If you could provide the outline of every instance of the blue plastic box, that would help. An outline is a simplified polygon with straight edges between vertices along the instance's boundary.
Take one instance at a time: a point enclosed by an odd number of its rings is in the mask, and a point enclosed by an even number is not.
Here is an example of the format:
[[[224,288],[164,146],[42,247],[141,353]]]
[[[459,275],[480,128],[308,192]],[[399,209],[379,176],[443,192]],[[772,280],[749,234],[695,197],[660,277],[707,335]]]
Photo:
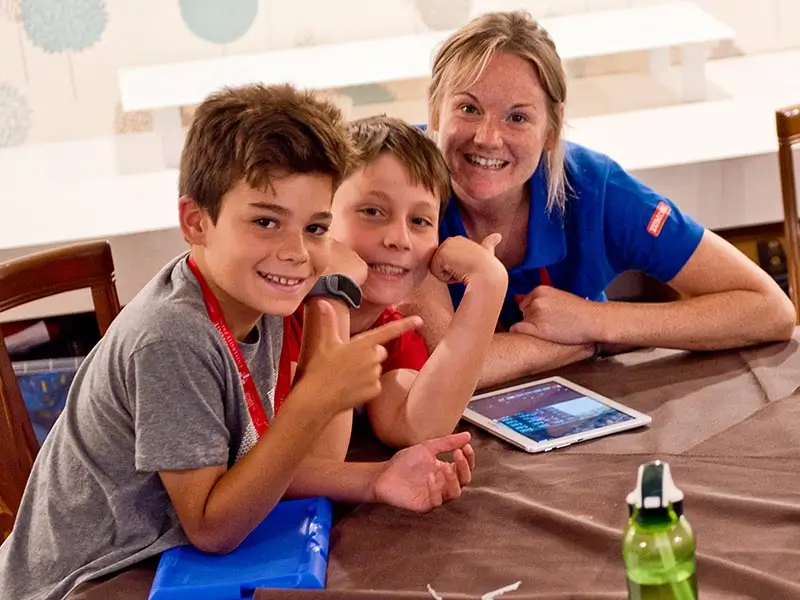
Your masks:
[[[252,597],[256,588],[305,589],[324,589],[332,515],[332,508],[329,499],[319,497],[307,499],[282,501],[236,550],[226,555],[209,555],[189,546],[174,548],[162,554],[148,600],[239,600]]]
[[[42,444],[56,420],[64,408],[70,386],[79,367],[84,357],[49,359],[16,362],[12,363],[21,393],[32,422],[33,428],[40,445]]]

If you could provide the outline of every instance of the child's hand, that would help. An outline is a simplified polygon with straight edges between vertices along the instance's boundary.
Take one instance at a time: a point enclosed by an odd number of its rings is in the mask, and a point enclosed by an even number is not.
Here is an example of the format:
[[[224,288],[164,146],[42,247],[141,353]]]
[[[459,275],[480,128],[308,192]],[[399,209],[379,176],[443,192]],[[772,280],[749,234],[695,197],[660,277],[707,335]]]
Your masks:
[[[329,265],[325,272],[327,274],[341,274],[346,275],[352,279],[360,286],[364,285],[368,276],[368,266],[364,260],[354,251],[344,244],[336,240],[331,240],[331,253]]]
[[[462,487],[470,483],[475,466],[475,453],[469,443],[470,435],[468,431],[429,440],[402,450],[395,454],[392,459],[385,463],[375,480],[373,488],[376,501],[416,512],[426,512],[460,496]],[[436,455],[453,451],[453,463],[439,460]]]
[[[387,349],[382,345],[404,333],[420,326],[423,320],[416,316],[407,317],[364,332],[352,338],[347,342],[343,342],[339,334],[338,318],[332,306],[324,300],[319,302],[320,320],[319,342],[293,389],[287,401],[291,401],[292,396],[309,398],[321,410],[329,409],[334,414],[368,402],[381,393],[382,362],[387,358]]]
[[[502,238],[500,234],[494,233],[488,236],[479,244],[462,236],[448,237],[438,248],[431,261],[430,271],[436,278],[445,283],[467,283],[473,276],[487,276],[493,283],[507,280],[507,274],[504,266],[494,255],[495,248],[500,242]]]

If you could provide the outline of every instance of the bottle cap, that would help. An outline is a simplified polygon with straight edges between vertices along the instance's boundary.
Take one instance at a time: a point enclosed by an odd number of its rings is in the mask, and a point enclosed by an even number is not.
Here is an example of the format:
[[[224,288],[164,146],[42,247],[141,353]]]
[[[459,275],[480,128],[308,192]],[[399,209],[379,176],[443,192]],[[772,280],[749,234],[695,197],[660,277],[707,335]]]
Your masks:
[[[636,488],[628,494],[626,499],[629,507],[629,515],[633,514],[634,509],[638,509],[641,516],[646,517],[667,518],[670,505],[679,517],[683,512],[683,502],[684,496],[681,490],[675,485],[671,475],[669,464],[663,461],[657,460],[639,465]]]

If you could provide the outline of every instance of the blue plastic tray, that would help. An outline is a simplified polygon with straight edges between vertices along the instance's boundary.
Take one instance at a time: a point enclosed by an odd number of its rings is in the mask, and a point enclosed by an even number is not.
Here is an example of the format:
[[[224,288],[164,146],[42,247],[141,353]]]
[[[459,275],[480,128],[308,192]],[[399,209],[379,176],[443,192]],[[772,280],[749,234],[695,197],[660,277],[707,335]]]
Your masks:
[[[309,589],[323,589],[325,585],[328,549],[332,515],[331,503],[328,499],[322,497],[280,502],[262,523],[245,540],[237,549],[227,555],[209,555],[189,546],[174,548],[163,553],[158,566],[149,598],[151,600],[239,600],[252,597],[256,588]]]

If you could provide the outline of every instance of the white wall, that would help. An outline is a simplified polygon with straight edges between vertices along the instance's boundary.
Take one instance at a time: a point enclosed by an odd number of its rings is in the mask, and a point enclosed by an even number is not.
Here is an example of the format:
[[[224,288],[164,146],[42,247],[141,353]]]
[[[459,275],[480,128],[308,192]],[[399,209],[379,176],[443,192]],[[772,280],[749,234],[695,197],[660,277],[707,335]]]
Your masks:
[[[85,10],[72,22],[49,23],[39,16],[60,0],[40,0],[25,4],[42,7],[42,11],[20,14],[20,0],[0,0],[0,147],[6,145],[76,139],[110,134],[122,127],[129,130],[147,126],[147,119],[128,117],[123,124],[117,113],[118,97],[115,73],[119,67],[259,51],[305,43],[323,43],[419,32],[427,29],[415,7],[420,3],[428,10],[435,10],[439,4],[457,8],[470,0],[294,0],[283,2],[269,0],[84,0]],[[735,28],[739,44],[728,52],[763,52],[800,46],[800,0],[696,0],[701,5]],[[473,0],[472,10],[526,8],[538,16],[669,2],[673,0]],[[207,29],[217,40],[229,40],[225,45],[207,41],[191,31],[205,25],[190,14],[183,18],[179,6],[185,3],[205,7],[226,7]],[[615,70],[624,69],[627,62],[607,61],[605,67]],[[601,61],[590,72],[603,72],[605,64]],[[65,47],[74,49],[68,52],[52,52]]]

